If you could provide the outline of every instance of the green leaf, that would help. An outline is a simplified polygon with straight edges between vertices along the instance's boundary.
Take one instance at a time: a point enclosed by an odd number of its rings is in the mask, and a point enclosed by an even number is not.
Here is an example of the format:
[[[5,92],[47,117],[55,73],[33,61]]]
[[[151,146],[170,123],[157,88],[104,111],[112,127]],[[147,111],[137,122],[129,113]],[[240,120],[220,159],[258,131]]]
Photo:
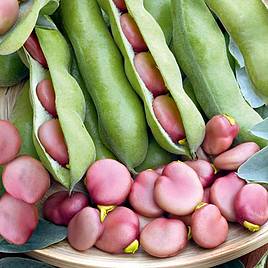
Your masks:
[[[48,265],[48,264],[30,259],[23,258],[17,257],[7,257],[0,260],[0,268],[15,268],[13,267],[20,268],[52,268],[53,266]]]
[[[268,0],[262,0],[263,3],[268,10]]]
[[[233,260],[224,264],[214,267],[216,268],[245,268],[244,264],[238,259],[234,259],[236,260]]]
[[[253,267],[255,268],[267,268],[268,264],[268,250],[261,259],[256,266]]]
[[[67,228],[63,226],[59,226],[51,223],[43,219],[40,219],[39,222],[37,229],[34,232],[32,236],[28,242],[23,245],[19,246],[12,244],[8,243],[7,241],[3,240],[0,241],[0,252],[5,253],[22,253],[29,252],[34,250],[41,249],[45,248],[49,246],[57,243],[63,240],[67,237]]]
[[[243,164],[242,164],[238,170],[238,176],[250,182],[253,182],[263,184],[268,184],[268,146],[258,152],[249,159]]]
[[[264,105],[260,107],[255,109],[262,118],[264,119],[268,117],[268,106],[266,105]]]
[[[251,131],[255,136],[260,137],[264,139],[268,140],[268,118],[265,119],[261,122],[254,126]]]

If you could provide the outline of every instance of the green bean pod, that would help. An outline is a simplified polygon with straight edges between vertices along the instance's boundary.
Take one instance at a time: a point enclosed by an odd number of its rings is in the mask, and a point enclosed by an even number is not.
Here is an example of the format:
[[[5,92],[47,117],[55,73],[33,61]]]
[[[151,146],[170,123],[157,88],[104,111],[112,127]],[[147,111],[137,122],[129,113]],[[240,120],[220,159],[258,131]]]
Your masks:
[[[32,137],[33,129],[33,113],[30,101],[30,85],[28,80],[24,85],[20,94],[17,98],[12,112],[11,113],[10,119],[11,121],[15,126],[18,130],[22,139],[22,145],[20,151],[20,155],[26,154],[24,155],[29,155],[35,158],[38,158],[38,156],[34,146]]]
[[[17,84],[23,80],[27,75],[28,74],[28,70],[24,64],[22,62],[19,57],[17,53],[15,53],[8,55],[4,56],[0,56],[0,87],[6,87],[13,86]]]
[[[143,163],[134,169],[138,172],[140,172],[149,169],[154,169],[167,164],[179,158],[177,157],[179,156],[170,153],[165,150],[162,147],[161,148],[153,137],[151,137],[150,136],[148,149],[146,157]]]
[[[165,36],[167,44],[171,43],[173,27],[172,23],[171,14],[171,7],[170,0],[159,0],[155,1],[149,0],[144,0],[144,6],[147,11],[153,16],[160,26]]]
[[[267,142],[262,139],[256,137],[250,133],[250,129],[263,119],[246,103],[241,94],[240,90],[232,70],[228,61],[224,37],[212,15],[203,0],[172,0],[173,22],[173,40],[174,52],[178,62],[189,79],[193,87],[197,99],[208,118],[212,118],[216,114],[225,114],[233,117],[240,127],[240,132],[238,138],[239,142],[254,141],[261,146],[267,145]]]
[[[92,140],[83,123],[85,116],[85,100],[79,85],[69,72],[71,65],[71,56],[68,45],[64,38],[53,23],[47,16],[43,18],[44,25],[36,25],[35,30],[39,42],[48,64],[49,70],[45,69],[25,51],[26,56],[29,62],[30,70],[31,101],[33,108],[33,136],[34,144],[40,159],[56,180],[71,191],[76,183],[81,179],[90,165],[95,159],[95,148]],[[69,164],[65,167],[62,166],[49,155],[40,141],[38,135],[38,131],[40,126],[52,118],[52,117],[44,108],[38,98],[36,91],[37,86],[39,82],[50,77],[54,88],[56,99],[56,108],[58,117],[68,150],[69,160]]]
[[[124,57],[125,63],[125,71],[133,87],[143,100],[147,119],[149,125],[155,138],[159,145],[171,153],[185,155],[194,157],[197,149],[203,141],[205,124],[201,115],[191,100],[183,89],[180,70],[173,55],[167,46],[164,35],[160,27],[150,14],[144,8],[142,0],[125,0],[129,13],[136,23],[147,46],[164,80],[166,86],[170,94],[173,98],[180,113],[186,134],[187,144],[175,144],[158,121],[153,110],[153,96],[146,87],[136,70],[134,63],[134,52],[132,48],[129,44],[122,30],[120,23],[120,14],[112,0],[98,0],[104,10],[109,14],[114,38]]]
[[[261,1],[251,0],[246,1],[240,0],[233,1],[231,0],[223,0],[219,1],[215,0],[207,0],[205,1],[208,5],[219,18],[224,26],[238,46],[244,58],[246,70],[253,84],[256,91],[256,94],[260,96],[267,105],[268,103],[268,78],[267,74],[268,62],[268,11]]]
[[[104,144],[114,153],[116,157],[131,169],[139,165],[145,158],[148,146],[148,141],[147,132],[143,109],[138,97],[132,89],[127,79],[124,71],[122,59],[119,51],[115,44],[103,19],[99,6],[95,0],[88,1],[84,0],[61,0],[61,11],[63,26],[68,35],[74,49],[78,63],[79,69],[88,90],[94,102],[98,115],[99,133]]]
[[[39,14],[45,14],[49,15],[53,13],[57,9],[59,5],[59,0],[29,0],[25,1],[20,1],[20,5],[18,18],[14,26],[7,32],[3,35],[0,35],[0,55],[5,55],[13,53],[21,48],[33,30],[36,23],[38,19]]]
[[[87,90],[85,85],[78,68],[77,62],[75,57],[73,55],[73,59],[71,68],[71,72],[72,76],[76,79],[85,97],[86,109],[84,124],[94,143],[96,151],[96,160],[105,159],[109,158],[110,159],[116,159],[112,152],[108,150],[108,149],[102,142],[99,134],[98,127],[98,121],[97,112],[91,97],[90,96]]]

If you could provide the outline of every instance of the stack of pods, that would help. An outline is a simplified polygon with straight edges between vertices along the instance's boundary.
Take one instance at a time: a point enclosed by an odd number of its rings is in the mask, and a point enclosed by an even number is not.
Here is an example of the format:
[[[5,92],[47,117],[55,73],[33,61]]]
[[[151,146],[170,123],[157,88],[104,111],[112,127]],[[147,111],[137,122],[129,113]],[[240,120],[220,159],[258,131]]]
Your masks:
[[[2,176],[3,185],[5,189],[5,193],[0,197],[0,234],[8,241],[13,244],[21,245],[27,242],[36,228],[38,223],[38,211],[36,205],[43,197],[47,191],[50,185],[50,175],[39,161],[29,156],[24,155],[18,156],[21,145],[21,139],[18,130],[9,121],[1,120],[0,123],[0,165],[4,165],[4,168]]]

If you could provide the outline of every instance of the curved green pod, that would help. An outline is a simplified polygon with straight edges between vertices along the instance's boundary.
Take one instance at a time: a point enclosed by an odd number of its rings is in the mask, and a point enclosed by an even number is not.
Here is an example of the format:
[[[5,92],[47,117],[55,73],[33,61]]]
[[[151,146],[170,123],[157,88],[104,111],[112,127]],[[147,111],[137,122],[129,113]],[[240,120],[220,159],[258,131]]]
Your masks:
[[[38,156],[34,146],[32,137],[33,131],[33,113],[30,101],[30,84],[28,80],[24,85],[20,94],[17,98],[15,104],[15,105],[11,113],[10,120],[15,126],[18,130],[22,139],[22,145],[20,150],[20,154],[24,154],[29,155],[35,158],[38,158]]]
[[[267,142],[250,134],[250,129],[262,119],[246,102],[243,98],[232,70],[228,61],[224,37],[212,15],[203,0],[172,0],[173,20],[173,30],[174,28],[173,38],[174,52],[178,62],[189,79],[194,89],[195,94],[198,101],[208,118],[218,114],[226,114],[234,118],[240,127],[240,132],[238,138],[239,142],[251,141],[255,141],[261,146],[267,145]]]
[[[135,171],[140,172],[144,170],[150,169],[154,169],[161,166],[165,165],[173,161],[178,159],[178,156],[170,153],[165,150],[161,147],[158,144],[152,136],[151,138],[150,136],[148,149],[146,157],[143,163],[137,167],[136,166]]]
[[[71,191],[76,183],[81,179],[90,165],[95,159],[95,149],[94,144],[83,123],[85,115],[85,100],[79,85],[69,72],[71,65],[71,56],[68,45],[64,38],[49,18],[45,17],[45,25],[37,25],[35,29],[39,42],[48,64],[49,70],[45,69],[25,51],[26,56],[29,62],[30,70],[31,101],[33,109],[33,136],[34,144],[40,159],[56,180]],[[53,117],[44,109],[39,100],[36,93],[36,88],[39,82],[50,77],[54,88],[56,99],[56,108],[59,120],[68,150],[69,158],[69,164],[65,167],[62,166],[51,157],[45,150],[38,137],[38,130],[41,125]]]
[[[0,87],[6,87],[13,86],[17,84],[23,80],[28,74],[28,70],[21,60],[17,53],[13,53],[13,54],[2,56],[0,56]]]
[[[268,62],[268,11],[261,1],[251,0],[246,1],[242,0],[238,0],[234,1],[230,0],[223,0],[219,1],[215,0],[207,0],[205,1],[208,5],[219,18],[224,26],[231,36],[239,48],[243,56],[245,62],[245,66],[250,79],[254,86],[257,94],[261,97],[266,104],[268,104],[268,78],[267,74]]]
[[[25,1],[20,1],[20,5],[19,14],[18,18],[14,26],[5,34],[0,36],[0,55],[5,55],[13,53],[21,48],[33,30],[38,19],[39,13],[44,14],[50,15],[58,8],[59,4],[59,0],[29,0]]]
[[[187,144],[175,144],[162,127],[156,117],[153,110],[153,97],[149,90],[148,90],[138,74],[134,65],[134,52],[132,48],[129,44],[121,28],[120,21],[120,14],[112,0],[99,0],[102,7],[109,15],[111,23],[113,35],[124,57],[125,63],[125,71],[133,87],[143,100],[146,114],[147,121],[156,140],[161,147],[172,153],[195,157],[195,153],[197,149],[203,141],[205,124],[201,115],[191,100],[183,89],[180,70],[173,55],[167,46],[164,35],[160,27],[150,14],[145,10],[142,0],[125,0],[129,12],[135,21],[147,45],[149,50],[157,65],[165,82],[166,86],[174,100],[177,106],[181,116],[186,134]]]
[[[148,146],[148,141],[147,132],[144,114],[140,101],[128,82],[124,71],[122,59],[119,51],[111,36],[109,31],[102,17],[100,9],[96,1],[76,0],[71,1],[67,0],[61,0],[61,11],[63,26],[68,35],[74,49],[78,63],[79,69],[88,90],[94,102],[98,114],[99,132],[103,142],[115,155],[120,160],[130,169],[132,169],[140,164],[145,158]]]
[[[167,44],[170,44],[172,37],[172,32],[173,28],[171,14],[171,5],[170,0],[156,0],[158,1],[152,0],[144,0],[144,6],[147,11],[153,16],[160,26],[165,36]]]
[[[73,57],[71,69],[71,73],[72,75],[77,81],[80,87],[81,88],[85,98],[86,108],[84,124],[92,139],[94,143],[96,151],[96,160],[105,159],[109,158],[112,159],[116,159],[112,152],[108,150],[108,149],[102,142],[99,134],[98,127],[98,121],[97,112],[91,97],[90,96],[87,90],[78,68],[77,62],[75,57]]]

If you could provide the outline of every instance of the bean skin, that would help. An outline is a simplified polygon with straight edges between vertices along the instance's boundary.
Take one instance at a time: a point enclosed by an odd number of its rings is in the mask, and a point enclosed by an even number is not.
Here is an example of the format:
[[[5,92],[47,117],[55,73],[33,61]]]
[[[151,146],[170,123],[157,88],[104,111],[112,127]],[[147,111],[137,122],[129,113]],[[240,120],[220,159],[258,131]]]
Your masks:
[[[247,142],[238,145],[235,147],[221,154],[214,159],[214,164],[217,169],[228,170],[236,170],[253,155],[258,152],[260,148],[256,143],[252,142]]]
[[[202,202],[206,203],[210,203],[210,189],[212,188],[209,187],[204,189],[204,193],[203,197]]]
[[[42,199],[42,198],[50,187],[50,177],[47,171],[39,161],[29,156],[20,156],[6,165],[4,169],[2,178],[4,186],[7,192],[15,198],[22,200],[30,204],[33,204],[37,202]]]
[[[119,10],[124,11],[127,9],[126,6],[125,1],[123,0],[113,0],[114,3]]]
[[[195,242],[201,247],[209,249],[214,248],[218,246],[224,242],[227,238],[228,234],[228,224],[225,218],[221,214],[218,208],[212,204],[208,204],[198,209],[194,212],[192,216],[191,225],[192,237]]]
[[[154,99],[153,104],[153,108],[155,115],[157,119],[173,141],[173,142],[177,142],[184,139],[185,137],[185,133],[183,125],[182,120],[177,107],[173,99],[165,94]]]
[[[130,191],[133,180],[128,170],[124,165],[117,161],[112,159],[103,159],[95,162],[87,171],[85,183],[90,196],[95,204],[107,206],[112,205],[119,205],[123,203],[126,199]]]
[[[18,17],[19,13],[19,4],[17,0],[1,0],[0,3],[0,36],[4,34],[10,30],[15,23]]]
[[[25,48],[29,54],[45,68],[48,68],[47,62],[45,57],[41,48],[38,40],[35,33],[33,31],[26,41],[24,45]]]
[[[0,120],[0,165],[3,165],[7,163],[16,157],[17,154],[19,153],[22,142],[19,132],[13,124],[6,120]]]
[[[136,177],[131,189],[129,196],[129,201],[132,207],[140,214],[146,217],[151,217],[155,218],[160,216],[162,215],[164,211],[155,203],[154,198],[154,188],[155,182],[159,176],[155,171],[151,170],[147,170],[142,172]]]
[[[16,245],[21,245],[27,242],[36,228],[38,223],[38,212],[37,208],[33,205],[24,202],[24,201],[16,199],[7,193],[5,193],[0,200],[0,234],[9,242]]]
[[[42,124],[38,130],[38,138],[39,138],[47,153],[56,161],[62,166],[66,166],[69,162],[68,150],[66,145],[59,121],[56,119],[52,119]]]
[[[89,205],[89,201],[87,196],[80,192],[72,192],[71,194],[67,191],[61,191],[53,194],[44,202],[43,207],[43,217],[48,220],[58,225],[68,225],[73,216]]]
[[[168,212],[172,214],[182,216],[190,214],[194,211],[195,207],[200,203],[203,197],[203,188],[201,183],[195,171],[183,162],[172,162],[166,166],[164,170],[162,175],[156,181],[154,191],[154,196],[155,200],[159,207]]]
[[[212,166],[208,161],[200,160],[188,160],[190,161],[185,161],[184,163],[191,167],[193,169],[194,169],[197,174],[198,175],[202,185],[204,188],[208,187],[214,182],[215,178],[215,171]]]
[[[134,64],[139,75],[142,80],[147,88],[153,95],[154,98],[158,96],[159,95],[165,94],[167,93],[167,89],[165,85],[165,83],[161,74],[150,52],[143,52],[136,54],[134,58]]]
[[[123,253],[125,248],[127,247],[134,241],[138,238],[139,234],[139,220],[136,214],[131,210],[125,207],[118,207],[108,214],[103,223],[104,230],[101,236],[97,242],[96,242],[95,246],[101,250],[110,253]]]
[[[187,246],[187,229],[183,222],[179,220],[173,219],[158,218],[154,220],[145,226],[142,231],[140,237],[140,242],[143,249],[149,254],[155,257],[163,258],[175,256]]]
[[[241,179],[233,172],[225,176],[217,179],[212,186],[210,190],[210,199],[211,203],[217,206],[221,212],[221,213],[227,220],[231,222],[235,222],[236,221],[236,217],[234,207],[234,201],[237,194],[242,188],[246,183],[245,181]]]
[[[260,229],[258,228],[263,225],[268,219],[268,195],[267,191],[263,186],[256,184],[247,184],[239,191],[235,198],[234,203],[234,207],[237,221],[245,227],[252,231],[256,231]],[[256,225],[254,226],[251,225]]]
[[[99,217],[99,213],[96,209],[89,207],[85,207],[73,217],[68,225],[68,241],[71,246],[75,249],[81,251],[87,250],[94,246],[94,245],[103,232],[103,227],[100,221]]]
[[[126,13],[120,16],[120,22],[122,30],[130,44],[135,52],[140,52],[147,51],[148,49],[146,44],[139,30],[139,29],[134,20],[128,13]]]
[[[42,105],[46,110],[48,112],[54,117],[57,117],[56,105],[55,100],[55,94],[51,80],[46,79],[39,82],[39,84],[37,86],[36,91],[38,98]]]
[[[206,125],[206,131],[205,138],[203,142],[202,147],[207,154],[213,155],[217,155],[229,149],[232,144],[234,140],[237,136],[239,132],[239,127],[236,122],[233,122],[227,117],[223,115],[216,115],[210,119]]]

